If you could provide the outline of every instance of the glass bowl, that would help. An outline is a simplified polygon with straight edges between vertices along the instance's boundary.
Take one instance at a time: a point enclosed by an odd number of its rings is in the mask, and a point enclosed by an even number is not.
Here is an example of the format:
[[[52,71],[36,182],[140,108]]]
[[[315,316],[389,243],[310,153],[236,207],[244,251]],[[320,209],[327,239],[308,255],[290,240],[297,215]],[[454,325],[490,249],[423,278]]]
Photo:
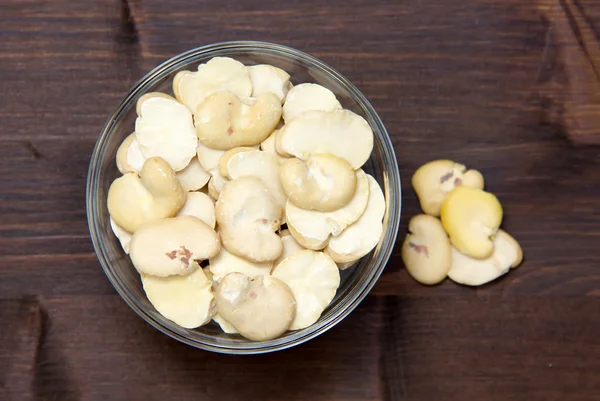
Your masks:
[[[126,303],[149,324],[170,337],[194,347],[217,352],[235,354],[255,354],[280,350],[297,345],[316,337],[332,327],[348,315],[370,291],[387,263],[396,239],[400,216],[401,202],[400,176],[392,144],[382,122],[371,105],[355,86],[339,73],[321,61],[307,54],[285,46],[261,42],[241,41],[214,44],[198,48],[181,54],[156,67],[131,88],[108,119],[95,146],[89,168],[87,184],[87,215],[92,241],[102,267],[109,280]],[[196,329],[185,329],[175,324],[158,313],[146,297],[139,275],[110,229],[107,207],[107,192],[112,181],[120,175],[115,162],[116,152],[121,142],[133,131],[136,117],[136,102],[144,93],[158,91],[173,94],[171,84],[173,78],[178,71],[185,69],[195,70],[198,64],[206,62],[214,56],[224,56],[234,58],[247,65],[260,64],[270,64],[283,69],[289,73],[294,84],[309,82],[317,83],[332,90],[344,107],[364,117],[374,131],[374,149],[370,158],[363,168],[368,173],[374,176],[383,189],[386,200],[386,211],[383,222],[383,235],[377,247],[352,267],[341,272],[341,284],[333,300],[316,323],[304,329],[288,332],[276,339],[258,342],[247,340],[240,336],[225,334],[215,322]]]

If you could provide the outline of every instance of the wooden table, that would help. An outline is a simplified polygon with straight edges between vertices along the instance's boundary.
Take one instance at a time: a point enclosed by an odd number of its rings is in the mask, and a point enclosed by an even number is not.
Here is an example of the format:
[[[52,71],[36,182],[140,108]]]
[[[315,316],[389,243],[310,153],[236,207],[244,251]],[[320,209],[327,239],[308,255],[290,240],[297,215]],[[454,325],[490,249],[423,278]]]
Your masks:
[[[599,0],[550,0],[539,4],[518,0],[355,0],[227,1],[102,0],[88,1],[0,0],[0,315],[0,400],[427,400],[599,400],[600,391],[600,148],[576,144],[593,142],[595,126],[580,123],[578,112],[594,117],[594,88],[598,83],[593,67],[565,67],[564,54],[594,55],[598,48],[568,33],[584,20],[591,32],[600,32]],[[420,211],[409,178],[420,164],[436,158],[451,158],[483,171],[488,189],[498,195],[506,211],[503,227],[521,242],[526,260],[520,268],[490,285],[473,289],[447,282],[432,288],[419,286],[404,271],[398,245],[377,286],[355,312],[326,334],[297,348],[261,356],[226,356],[192,349],[163,336],[136,316],[116,294],[100,268],[88,235],[84,196],[88,161],[101,127],[126,90],[149,69],[184,50],[209,43],[238,39],[264,40],[289,45],[312,54],[335,67],[358,86],[377,109],[392,137],[404,183],[400,244],[409,218]],[[580,9],[580,17],[553,20],[552,11]],[[577,109],[569,108],[569,101],[579,101]]]

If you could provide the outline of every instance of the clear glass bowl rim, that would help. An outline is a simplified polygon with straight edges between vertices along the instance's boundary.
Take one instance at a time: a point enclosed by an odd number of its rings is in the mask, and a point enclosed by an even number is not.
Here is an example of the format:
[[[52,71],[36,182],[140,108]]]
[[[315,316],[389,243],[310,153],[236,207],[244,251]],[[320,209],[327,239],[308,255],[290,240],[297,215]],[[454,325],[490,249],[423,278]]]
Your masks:
[[[391,140],[380,118],[370,103],[352,83],[331,67],[313,56],[286,46],[272,43],[255,41],[229,41],[202,46],[180,54],[164,62],[152,70],[133,85],[107,120],[95,145],[90,162],[86,190],[86,204],[88,223],[93,246],[104,272],[115,289],[132,310],[153,327],[172,338],[196,348],[227,354],[259,354],[285,349],[305,342],[323,333],[344,319],[364,298],[376,283],[391,255],[397,236],[401,210],[401,184],[397,161]],[[180,334],[154,320],[139,303],[136,296],[130,293],[114,275],[100,239],[98,222],[95,217],[100,206],[97,194],[100,182],[101,166],[101,158],[105,150],[111,131],[122,115],[138,97],[145,93],[155,82],[180,68],[193,62],[197,59],[220,55],[221,51],[233,54],[257,53],[299,60],[325,73],[331,79],[344,88],[361,107],[371,123],[376,139],[382,143],[382,163],[387,169],[382,172],[386,197],[386,214],[384,218],[384,231],[380,251],[368,266],[371,271],[364,277],[358,283],[346,297],[339,300],[335,313],[329,313],[329,319],[320,319],[314,324],[289,336],[261,342],[250,342],[228,347],[198,341]]]

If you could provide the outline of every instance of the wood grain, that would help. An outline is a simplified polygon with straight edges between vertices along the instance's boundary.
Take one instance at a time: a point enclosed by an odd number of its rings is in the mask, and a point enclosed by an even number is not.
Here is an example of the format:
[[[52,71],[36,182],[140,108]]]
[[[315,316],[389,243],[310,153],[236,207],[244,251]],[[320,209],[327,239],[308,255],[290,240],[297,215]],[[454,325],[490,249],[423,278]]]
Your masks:
[[[24,401],[35,400],[34,385],[37,354],[43,330],[41,309],[38,301],[31,298],[24,297],[13,299],[0,299],[0,350],[0,399],[7,401],[23,400]]]
[[[29,362],[30,399],[90,400],[219,399],[316,400],[596,400],[600,389],[600,344],[596,335],[600,330],[600,253],[600,159],[597,147],[575,147],[572,127],[565,122],[565,102],[551,91],[568,88],[571,98],[588,94],[562,80],[559,40],[571,39],[550,28],[556,23],[547,15],[555,0],[528,2],[516,0],[458,0],[298,1],[250,0],[234,2],[209,1],[101,0],[82,2],[31,0],[0,0],[0,176],[0,297],[16,299],[31,295],[39,298],[41,333],[23,339],[25,349],[34,350],[40,342],[39,353],[0,350],[0,379],[15,356]],[[375,106],[391,135],[404,183],[400,243],[410,217],[420,211],[409,177],[425,161],[448,157],[483,171],[487,188],[498,196],[505,210],[504,228],[521,242],[526,257],[522,266],[496,282],[474,290],[447,282],[433,288],[419,286],[404,272],[398,246],[372,293],[348,318],[322,336],[299,347],[271,355],[244,357],[223,356],[191,349],[165,337],[137,317],[115,293],[98,264],[88,233],[85,211],[85,183],[90,155],[104,121],[128,88],[149,69],[184,50],[218,41],[253,39],[286,44],[320,57],[354,82]],[[600,27],[600,2],[561,1],[576,6],[591,33]],[[593,87],[598,80],[582,71],[580,85]],[[580,137],[591,138],[598,127],[593,123]],[[3,389],[18,391],[20,384],[2,381]]]
[[[551,25],[551,39],[556,47],[554,58],[548,61],[554,64],[546,86],[541,89],[553,103],[554,113],[548,117],[561,123],[566,129],[570,139],[576,144],[600,144],[600,46],[599,41],[600,27],[594,24],[594,15],[599,15],[597,10],[594,6],[594,2],[577,2],[570,0],[557,1],[546,4],[542,4],[540,8]]]
[[[568,394],[570,400],[593,400],[592,394],[600,390],[597,371],[600,365],[590,354],[600,351],[600,343],[590,317],[599,312],[600,304],[599,299],[546,299],[535,297],[524,300],[514,300],[507,296],[500,299],[487,299],[472,295],[460,298],[446,298],[443,303],[436,299],[413,299],[402,297],[384,297],[384,308],[388,316],[382,331],[384,377],[390,377],[387,381],[387,399],[429,400],[433,399],[464,400],[477,394],[487,400],[559,400]]]

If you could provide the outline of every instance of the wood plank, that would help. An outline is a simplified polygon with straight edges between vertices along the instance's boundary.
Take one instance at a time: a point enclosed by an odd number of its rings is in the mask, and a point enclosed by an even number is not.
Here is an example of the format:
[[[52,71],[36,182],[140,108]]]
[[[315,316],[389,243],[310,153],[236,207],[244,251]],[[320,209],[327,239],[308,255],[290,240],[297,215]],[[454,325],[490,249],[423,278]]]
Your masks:
[[[6,401],[32,401],[36,400],[35,385],[35,373],[38,350],[43,333],[42,313],[39,303],[36,299],[29,297],[28,298],[6,299],[0,299],[0,350],[0,399]]]
[[[592,355],[600,354],[600,342],[596,334],[600,328],[591,317],[600,313],[600,299],[552,299],[537,297],[515,301],[503,297],[494,299],[480,298],[474,293],[469,297],[446,299],[441,303],[435,299],[386,298],[385,324],[382,335],[383,346],[382,365],[387,383],[386,399],[393,400],[407,399],[421,401],[436,399],[453,400],[478,399],[510,401],[515,400],[595,400],[600,389],[597,374],[600,364]]]
[[[466,140],[458,138],[452,143],[440,141],[438,149],[420,141],[408,141],[396,147],[403,176],[403,212],[398,243],[402,242],[409,218],[419,212],[418,202],[410,186],[410,176],[420,163],[439,157],[450,157],[481,169],[487,178],[487,188],[499,196],[505,210],[504,227],[520,241],[525,252],[526,263],[504,279],[485,287],[485,291],[497,292],[514,291],[518,296],[531,293],[563,295],[595,294],[599,278],[596,268],[600,262],[600,255],[596,243],[599,235],[600,213],[595,206],[600,192],[600,163],[594,152],[576,151],[562,146],[560,138],[541,142],[530,141],[506,145],[501,138],[490,138],[494,145],[469,144],[455,148],[455,143]],[[106,293],[111,291],[92,252],[86,220],[84,190],[88,159],[94,142],[86,139],[76,139],[68,143],[51,140],[33,140],[38,157],[21,141],[3,141],[0,150],[0,177],[7,186],[0,195],[0,255],[5,257],[1,270],[15,282],[31,284],[20,287],[6,280],[0,286],[11,294],[17,295],[26,288],[39,288],[39,295],[83,293],[87,291]],[[408,294],[425,297],[456,294],[459,290],[450,285],[435,289],[425,288],[411,281],[404,271],[398,247],[374,292],[379,295]],[[59,279],[61,286],[50,285],[52,269],[75,278],[71,281]],[[23,263],[31,256],[36,256],[28,264],[28,276],[21,276]],[[72,156],[72,160],[65,160],[64,155]]]
[[[600,354],[600,341],[596,335],[600,327],[591,317],[600,313],[600,300],[596,298],[550,300],[540,297],[514,301],[499,298],[488,299],[472,294],[468,297],[443,300],[400,297],[370,298],[340,324],[316,339],[300,347],[273,354],[241,357],[219,355],[189,348],[160,334],[136,316],[116,297],[51,298],[44,301],[54,328],[48,342],[61,346],[69,379],[78,384],[71,389],[87,400],[155,399],[156,394],[169,394],[181,400],[218,397],[227,400],[281,397],[292,400],[309,400],[319,393],[319,399],[370,400],[427,400],[433,397],[450,400],[464,400],[465,395],[492,400],[542,399],[547,400],[571,399],[576,401],[593,400],[600,389],[596,374],[600,366],[597,359],[588,356]],[[110,364],[111,369],[96,369]],[[89,349],[103,350],[90,354]]]
[[[167,394],[174,399],[183,400],[212,399],[216,397],[222,400],[269,399],[310,400],[318,394],[320,400],[380,400],[380,390],[378,380],[380,351],[378,344],[380,331],[379,302],[371,300],[359,309],[352,319],[303,346],[272,354],[253,356],[229,356],[193,349],[163,335],[141,320],[117,296],[48,298],[45,302],[53,326],[50,341],[61,348],[66,360],[65,370],[74,384],[72,390],[79,392],[81,399],[92,401],[110,399],[116,401],[138,399],[154,400]]]
[[[555,0],[549,4],[541,5],[540,8],[550,24],[550,36],[553,45],[556,49],[552,57],[547,61],[550,65],[547,80],[547,85],[542,88],[542,94],[547,97],[552,104],[553,112],[547,117],[552,121],[562,124],[567,132],[570,140],[577,145],[600,144],[600,55],[599,44],[600,26],[594,23],[600,20],[600,8],[592,2],[583,2],[571,0],[559,1]]]
[[[0,16],[0,61],[2,76],[0,91],[4,94],[0,100],[3,140],[11,139],[17,141],[51,137],[67,140],[83,137],[95,140],[108,115],[115,107],[125,92],[141,75],[135,63],[136,47],[119,39],[123,30],[119,12],[121,5],[117,0],[105,0],[75,3],[65,0],[48,2],[39,0],[13,1],[3,0]]]
[[[402,146],[406,140],[436,141],[455,137],[458,132],[464,140],[485,143],[489,137],[500,137],[507,141],[520,138],[512,130],[524,108],[533,106],[527,102],[534,88],[546,39],[545,29],[533,4],[519,1],[499,2],[492,0],[480,0],[466,4],[461,1],[380,1],[370,3],[357,0],[341,3],[316,1],[288,2],[284,7],[279,2],[254,0],[229,4],[225,13],[220,3],[207,1],[195,8],[181,0],[166,3],[156,0],[130,1],[142,51],[144,68],[150,69],[160,61],[195,47],[225,40],[261,40],[285,44],[310,53],[331,64],[359,87],[379,112],[398,145]],[[314,32],[319,32],[317,41]]]

